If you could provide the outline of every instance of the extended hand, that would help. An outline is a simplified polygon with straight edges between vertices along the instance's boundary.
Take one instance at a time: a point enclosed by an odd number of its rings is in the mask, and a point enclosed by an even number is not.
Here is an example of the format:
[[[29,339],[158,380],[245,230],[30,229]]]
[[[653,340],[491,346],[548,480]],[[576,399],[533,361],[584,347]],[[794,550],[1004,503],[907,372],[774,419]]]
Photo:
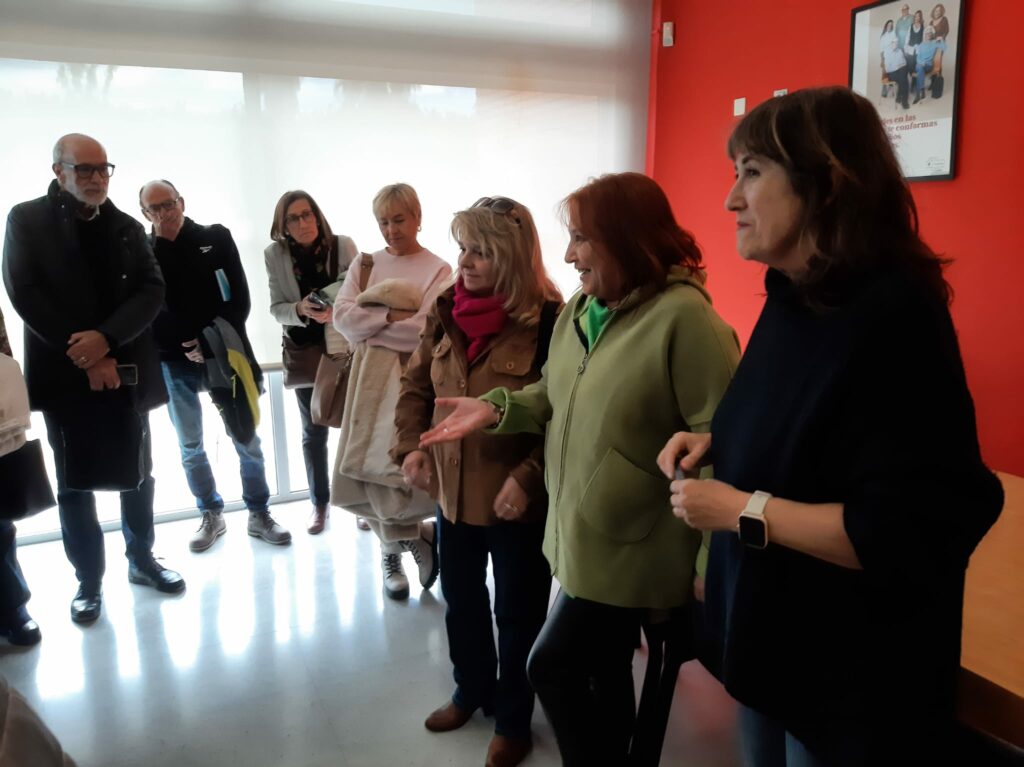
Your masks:
[[[711,433],[676,432],[668,441],[657,457],[657,464],[668,479],[674,479],[677,466],[683,471],[685,475],[695,477],[700,467],[705,463],[704,458],[711,445]]]
[[[476,398],[458,397],[460,398],[437,398],[434,403],[436,408],[450,407],[454,409],[446,418],[431,429],[421,435],[420,447],[424,448],[434,444],[459,440],[477,430],[494,424],[496,420],[495,409],[490,403]]]
[[[104,335],[95,329],[72,333],[68,340],[68,348],[65,355],[80,369],[88,369],[104,357],[111,350]]]
[[[751,495],[719,480],[682,479],[673,481],[670,486],[671,494],[670,502],[675,515],[681,518],[692,528],[703,531],[726,530],[736,530],[739,517]]]
[[[116,369],[117,363],[114,358],[105,357],[94,363],[85,371],[88,377],[90,389],[94,391],[100,391],[106,389],[116,389],[120,387],[121,381]]]
[[[499,518],[508,521],[520,520],[525,513],[529,504],[529,497],[514,477],[510,475],[505,481],[494,502],[494,511]]]

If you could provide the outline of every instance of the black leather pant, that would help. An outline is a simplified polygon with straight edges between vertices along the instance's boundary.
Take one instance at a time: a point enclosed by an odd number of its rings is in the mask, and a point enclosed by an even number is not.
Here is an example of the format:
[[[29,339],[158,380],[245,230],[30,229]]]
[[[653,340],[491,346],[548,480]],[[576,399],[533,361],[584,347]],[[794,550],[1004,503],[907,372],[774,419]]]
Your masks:
[[[636,710],[632,663],[645,610],[616,607],[569,596],[560,591],[530,655],[527,669],[529,678],[555,733],[564,767],[620,766],[627,763]]]

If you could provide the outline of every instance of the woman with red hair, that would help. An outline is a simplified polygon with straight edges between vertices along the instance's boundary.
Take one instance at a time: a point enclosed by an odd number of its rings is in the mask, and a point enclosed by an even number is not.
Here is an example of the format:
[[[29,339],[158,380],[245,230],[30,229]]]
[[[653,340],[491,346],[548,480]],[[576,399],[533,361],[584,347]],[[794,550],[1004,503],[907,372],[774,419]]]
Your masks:
[[[561,590],[530,655],[527,672],[556,735],[564,765],[625,764],[634,730],[635,706],[631,662],[641,625],[680,618],[693,598],[694,575],[701,536],[673,515],[668,500],[668,480],[659,474],[656,459],[660,448],[681,423],[695,431],[705,431],[738,361],[738,346],[734,331],[717,316],[705,291],[700,252],[691,234],[678,225],[664,192],[653,180],[635,172],[600,176],[568,196],[562,205],[571,240],[564,259],[579,271],[582,290],[572,297],[556,322],[542,379],[518,391],[498,388],[478,398],[437,398],[435,408],[453,408],[452,414],[423,435],[422,445],[461,439],[476,429],[490,427],[494,433],[546,433],[545,456],[549,504],[543,549]]]

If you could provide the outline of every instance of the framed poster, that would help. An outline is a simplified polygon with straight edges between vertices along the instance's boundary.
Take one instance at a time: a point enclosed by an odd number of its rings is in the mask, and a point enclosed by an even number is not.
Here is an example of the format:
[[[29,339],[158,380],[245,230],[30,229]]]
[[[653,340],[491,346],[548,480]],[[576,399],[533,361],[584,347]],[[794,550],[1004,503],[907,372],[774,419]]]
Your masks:
[[[954,175],[954,155],[963,22],[966,0],[949,0],[939,3],[916,0],[889,0],[852,9],[849,85],[852,89],[870,100],[877,108],[908,180],[951,179]]]

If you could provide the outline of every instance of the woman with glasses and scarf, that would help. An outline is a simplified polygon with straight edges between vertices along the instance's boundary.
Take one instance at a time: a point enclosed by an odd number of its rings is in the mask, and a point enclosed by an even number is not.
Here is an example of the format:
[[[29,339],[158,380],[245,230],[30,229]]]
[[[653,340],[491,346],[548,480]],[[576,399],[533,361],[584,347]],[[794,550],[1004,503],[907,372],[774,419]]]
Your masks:
[[[424,491],[406,484],[399,468],[393,464],[388,453],[393,441],[395,410],[399,398],[401,375],[412,352],[417,348],[431,306],[452,271],[448,264],[418,243],[422,209],[414,188],[401,183],[383,187],[375,197],[372,208],[387,247],[372,254],[372,266],[367,276],[365,265],[351,268],[334,304],[334,327],[349,339],[353,352],[342,423],[342,440],[338,448],[332,486],[332,503],[364,516],[380,540],[385,595],[398,601],[409,597],[409,583],[401,562],[402,552],[410,552],[417,565],[421,588],[430,589],[438,574],[434,504]]]
[[[446,622],[455,682],[453,698],[428,716],[424,726],[437,733],[464,726],[478,707],[495,714],[495,731],[485,763],[505,767],[519,764],[533,748],[530,727],[535,697],[526,675],[526,659],[546,616],[552,579],[541,549],[547,504],[543,473],[543,437],[533,433],[504,438],[472,433],[459,442],[419,449],[420,435],[447,414],[447,408],[435,408],[436,398],[481,394],[501,386],[514,392],[539,379],[561,297],[544,268],[535,224],[528,209],[510,198],[484,198],[454,216],[450,232],[459,246],[457,278],[434,302],[420,344],[403,376],[401,397],[396,411],[397,441],[391,454],[410,484],[431,492],[437,499],[441,588],[447,604]],[[492,564],[495,588],[493,617],[486,583],[488,556]],[[496,652],[492,624],[496,618],[500,653]]]
[[[324,324],[331,321],[333,311],[329,301],[325,304],[312,300],[311,295],[321,292],[333,300],[346,274],[349,265],[358,252],[352,239],[343,235],[334,235],[315,200],[301,189],[283,194],[275,208],[271,230],[272,242],[264,251],[271,298],[271,313],[282,326],[285,336],[283,343],[299,348],[312,346],[322,353],[326,349]],[[305,372],[308,383],[301,383],[294,388],[299,407],[303,432],[302,446],[310,497],[313,507],[307,530],[311,535],[323,532],[329,512],[330,487],[327,463],[327,443],[329,428],[312,422],[311,407],[314,368]],[[314,352],[307,357],[315,362],[320,356]]]
[[[701,536],[673,515],[668,500],[669,484],[656,465],[657,454],[679,423],[705,432],[739,358],[736,335],[714,312],[704,285],[700,251],[691,234],[679,227],[664,192],[654,181],[636,172],[602,176],[570,194],[562,204],[571,239],[564,259],[578,270],[582,286],[556,322],[542,379],[517,391],[504,386],[479,397],[437,398],[434,406],[451,414],[422,436],[422,447],[462,439],[484,427],[500,434],[546,434],[546,473],[549,504],[543,548],[561,590],[531,653],[527,672],[556,735],[564,766],[627,763],[636,712],[631,664],[641,626],[684,625],[694,594],[694,577]]]

